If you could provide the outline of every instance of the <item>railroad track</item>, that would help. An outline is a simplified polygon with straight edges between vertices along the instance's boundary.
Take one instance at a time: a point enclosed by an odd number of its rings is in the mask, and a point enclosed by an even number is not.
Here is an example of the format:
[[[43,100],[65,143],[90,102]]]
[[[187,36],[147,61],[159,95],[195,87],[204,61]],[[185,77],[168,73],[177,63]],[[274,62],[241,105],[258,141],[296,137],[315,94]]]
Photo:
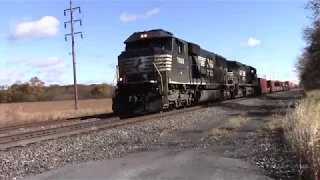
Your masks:
[[[26,145],[42,141],[47,140],[78,134],[89,132],[94,130],[98,130],[117,127],[120,126],[145,121],[151,119],[182,113],[187,111],[191,111],[203,108],[210,107],[222,104],[239,101],[245,99],[252,98],[250,97],[244,97],[225,101],[221,102],[217,102],[211,103],[207,105],[202,105],[196,106],[180,109],[153,114],[129,118],[120,120],[120,117],[115,117],[110,114],[108,119],[101,119],[97,121],[87,122],[59,127],[41,130],[6,136],[0,137],[0,150],[4,150],[15,147],[22,146],[26,146]],[[95,115],[91,118],[96,117]]]
[[[105,114],[101,114],[95,115],[85,116],[70,118],[59,120],[55,120],[40,122],[27,124],[23,125],[19,125],[4,127],[0,128],[0,134],[4,134],[8,132],[18,130],[31,128],[35,128],[45,126],[60,124],[65,123],[75,122],[79,122],[79,123],[84,120],[91,119],[103,119],[111,117],[113,117],[115,116],[111,113],[107,113]]]
[[[191,107],[179,110],[171,111],[167,112],[135,117],[122,120],[118,117],[112,118],[105,120],[101,120],[93,122],[89,122],[60,127],[42,130],[13,135],[8,136],[0,137],[0,149],[3,150],[14,147],[21,146],[25,146],[25,145],[45,140],[53,139],[65,136],[84,133],[89,131],[102,129],[111,128],[124,125],[129,124],[135,123],[158,117],[162,117],[166,115],[176,114],[191,110],[200,109],[200,106]]]

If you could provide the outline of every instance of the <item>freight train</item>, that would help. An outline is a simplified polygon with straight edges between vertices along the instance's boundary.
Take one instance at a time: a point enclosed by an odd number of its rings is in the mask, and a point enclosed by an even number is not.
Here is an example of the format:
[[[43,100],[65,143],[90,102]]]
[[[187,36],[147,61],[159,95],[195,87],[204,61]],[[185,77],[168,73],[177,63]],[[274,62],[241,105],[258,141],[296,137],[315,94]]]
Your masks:
[[[156,112],[216,101],[220,101],[258,94],[274,92],[291,89],[292,83],[288,81],[285,82],[268,80],[257,77],[257,70],[253,67],[234,60],[228,60],[221,55],[203,49],[198,45],[194,43],[186,41],[177,37],[172,33],[162,29],[148,30],[150,31],[135,32],[125,40],[125,50],[118,56],[117,77],[117,85],[113,99],[113,112],[118,115],[131,114],[140,114]]]

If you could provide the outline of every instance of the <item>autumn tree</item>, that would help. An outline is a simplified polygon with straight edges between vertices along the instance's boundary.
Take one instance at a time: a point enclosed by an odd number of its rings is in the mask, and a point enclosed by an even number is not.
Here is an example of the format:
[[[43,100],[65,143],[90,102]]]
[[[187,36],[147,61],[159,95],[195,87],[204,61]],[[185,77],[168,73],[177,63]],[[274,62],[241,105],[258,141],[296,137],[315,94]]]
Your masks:
[[[1,86],[0,93],[0,103],[7,103],[8,101],[7,91],[8,87],[6,86]]]
[[[10,86],[6,92],[7,94],[7,101],[10,102],[23,102],[28,100],[25,98],[28,94],[29,92],[27,86],[28,86],[27,82],[26,84],[15,83]]]
[[[0,87],[0,103],[21,102],[47,101],[67,100],[71,100],[74,98],[74,94],[73,85],[63,85],[65,86],[57,85],[53,85],[45,86],[45,83],[41,79],[37,77],[32,77],[29,81],[25,82],[18,81],[13,84],[9,86],[4,86]],[[100,98],[111,98],[113,90],[113,86],[107,84],[89,85],[78,84],[78,90],[79,100],[85,99]]]
[[[30,87],[32,92],[36,94],[41,93],[43,92],[45,83],[42,81],[37,77],[34,77],[29,80]]]
[[[306,4],[306,8],[312,12],[312,16],[310,17],[311,21],[311,25],[304,30],[304,38],[307,45],[304,49],[302,53],[299,57],[296,64],[296,68],[299,74],[300,81],[302,85],[305,89],[316,89],[320,88],[320,31],[320,0],[312,0]]]
[[[91,91],[91,93],[94,97],[99,98],[107,98],[112,96],[112,89],[106,84],[103,84],[99,85],[95,85]]]

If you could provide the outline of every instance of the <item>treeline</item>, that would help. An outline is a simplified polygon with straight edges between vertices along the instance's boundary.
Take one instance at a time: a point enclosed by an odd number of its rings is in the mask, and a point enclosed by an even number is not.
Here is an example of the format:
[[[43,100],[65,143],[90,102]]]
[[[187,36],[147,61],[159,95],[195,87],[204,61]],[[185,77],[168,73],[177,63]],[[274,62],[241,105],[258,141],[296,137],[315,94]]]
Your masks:
[[[33,77],[27,82],[17,82],[9,86],[2,86],[0,90],[0,103],[23,102],[48,101],[71,100],[74,98],[74,90],[73,85],[67,85],[63,86],[57,85],[52,85],[46,86],[44,82],[37,77]],[[113,86],[108,84],[100,84],[86,85],[78,84],[77,89],[78,87],[78,96],[79,100],[87,99],[104,98],[108,98],[112,97],[113,93]]]
[[[296,66],[299,76],[300,80],[300,84],[304,89],[309,90],[320,89],[320,0],[313,0],[308,2],[306,8],[312,12],[312,16],[310,17],[311,21],[311,26],[304,28],[304,38],[306,42],[306,46],[303,50],[302,54],[299,57]]]

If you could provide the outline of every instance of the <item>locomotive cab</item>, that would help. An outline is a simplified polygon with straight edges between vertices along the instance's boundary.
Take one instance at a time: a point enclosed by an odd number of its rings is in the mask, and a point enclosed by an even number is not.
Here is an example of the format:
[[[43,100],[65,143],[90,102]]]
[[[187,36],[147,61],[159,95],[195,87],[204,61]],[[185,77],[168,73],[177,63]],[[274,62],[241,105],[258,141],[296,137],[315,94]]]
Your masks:
[[[115,96],[113,99],[113,111],[117,114],[137,113],[146,111],[151,112],[161,110],[166,103],[163,97],[168,88],[167,85],[167,72],[171,70],[172,62],[173,43],[174,39],[173,34],[169,32],[159,29],[161,30],[155,30],[139,32],[134,33],[124,42],[125,46],[125,50],[118,56],[117,91]]]
[[[160,72],[170,70],[171,66],[172,56],[172,44],[173,38],[171,33],[164,31],[156,30],[151,31],[134,33],[125,41],[125,50],[118,57],[119,80],[118,83],[138,83],[145,82],[154,83],[160,80],[158,78]]]

